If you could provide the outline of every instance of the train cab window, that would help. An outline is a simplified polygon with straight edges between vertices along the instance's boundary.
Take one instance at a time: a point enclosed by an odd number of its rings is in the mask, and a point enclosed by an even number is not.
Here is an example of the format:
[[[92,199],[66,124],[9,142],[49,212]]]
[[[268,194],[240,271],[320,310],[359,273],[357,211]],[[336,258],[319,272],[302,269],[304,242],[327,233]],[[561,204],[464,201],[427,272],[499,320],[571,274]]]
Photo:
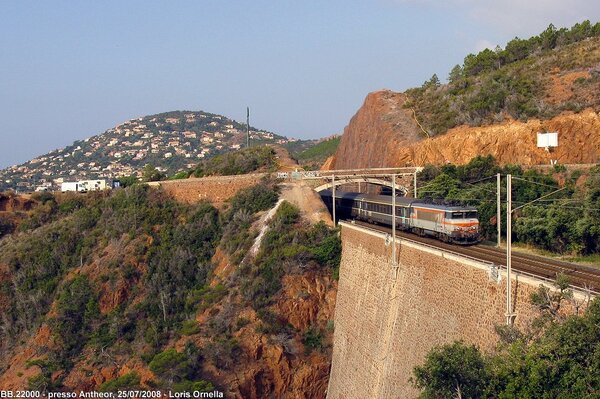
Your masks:
[[[452,212],[452,219],[463,219],[464,217],[464,212]]]
[[[470,212],[466,212],[466,216],[464,216],[468,219],[475,219],[479,216],[477,216],[477,211],[468,211]]]

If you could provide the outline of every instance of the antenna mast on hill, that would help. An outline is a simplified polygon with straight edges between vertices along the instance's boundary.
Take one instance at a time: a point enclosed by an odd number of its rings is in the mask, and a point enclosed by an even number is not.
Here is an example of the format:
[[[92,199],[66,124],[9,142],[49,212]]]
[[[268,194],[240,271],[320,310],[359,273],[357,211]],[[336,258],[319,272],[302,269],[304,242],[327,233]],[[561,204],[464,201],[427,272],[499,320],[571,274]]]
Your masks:
[[[246,147],[249,148],[249,107],[247,107],[247,134]]]

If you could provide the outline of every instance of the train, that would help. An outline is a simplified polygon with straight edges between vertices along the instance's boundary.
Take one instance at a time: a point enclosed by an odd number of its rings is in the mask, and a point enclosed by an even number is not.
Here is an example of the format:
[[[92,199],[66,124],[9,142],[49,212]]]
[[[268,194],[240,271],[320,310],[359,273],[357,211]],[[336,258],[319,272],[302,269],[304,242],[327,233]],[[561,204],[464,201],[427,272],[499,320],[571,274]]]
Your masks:
[[[462,245],[474,244],[479,243],[482,239],[480,232],[477,208],[470,206],[460,206],[432,204],[422,200],[406,197],[396,197],[396,228],[423,236],[434,237],[442,241]],[[374,224],[392,225],[392,196],[379,195],[350,192],[336,191],[335,200],[337,217],[361,220]],[[332,210],[332,190],[325,190],[319,194],[331,213]]]

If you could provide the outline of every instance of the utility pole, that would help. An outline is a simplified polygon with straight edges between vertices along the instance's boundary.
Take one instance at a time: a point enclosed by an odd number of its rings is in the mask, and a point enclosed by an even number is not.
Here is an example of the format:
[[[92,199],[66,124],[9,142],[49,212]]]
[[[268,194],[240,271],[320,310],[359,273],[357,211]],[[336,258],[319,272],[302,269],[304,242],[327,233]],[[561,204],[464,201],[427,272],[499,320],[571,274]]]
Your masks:
[[[396,254],[396,176],[394,173],[392,176],[392,265],[396,274],[397,271]]]
[[[334,229],[336,226],[336,202],[335,204],[336,196],[335,176],[336,175],[332,174],[332,205],[333,221]]]
[[[497,247],[499,248],[501,245],[501,175],[499,172],[497,175]]]
[[[512,226],[512,213],[533,203],[553,195],[558,192],[565,190],[567,186],[556,190],[515,208],[512,208],[512,177],[509,173],[507,176],[507,227],[506,248],[507,280],[507,325],[513,325],[513,318],[517,314],[513,313],[511,295],[511,281],[510,276],[511,272],[511,268]]]
[[[246,148],[249,148],[249,107],[247,107],[247,133]]]
[[[415,170],[413,177],[414,194],[414,198],[417,198],[417,171]]]
[[[506,280],[507,278],[506,287],[506,322],[508,326],[511,326],[513,322],[512,301],[511,276],[511,250],[512,238],[511,236],[512,230],[512,178],[511,174],[507,174],[507,226],[506,249]]]

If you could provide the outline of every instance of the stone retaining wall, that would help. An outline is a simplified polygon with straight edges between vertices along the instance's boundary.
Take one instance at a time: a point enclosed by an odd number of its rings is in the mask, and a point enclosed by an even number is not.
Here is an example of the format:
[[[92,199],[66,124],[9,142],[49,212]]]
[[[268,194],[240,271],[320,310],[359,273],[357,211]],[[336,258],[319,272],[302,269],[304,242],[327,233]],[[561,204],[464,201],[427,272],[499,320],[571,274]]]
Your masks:
[[[198,202],[202,200],[206,200],[218,206],[222,205],[226,201],[234,195],[241,189],[249,187],[257,184],[268,174],[264,173],[251,174],[232,176],[215,176],[200,178],[194,178],[155,182],[149,183],[149,186],[160,187],[176,199],[183,202],[192,203]]]
[[[335,315],[335,327],[332,366],[327,399],[370,398],[415,398],[418,394],[409,381],[414,366],[422,363],[429,350],[434,346],[459,340],[478,345],[484,350],[492,349],[497,342],[494,326],[505,323],[505,276],[501,274],[501,282],[491,281],[489,273],[489,266],[402,240],[397,246],[399,268],[395,279],[391,261],[391,244],[385,245],[385,234],[364,230],[357,226],[342,223],[343,251]],[[522,326],[530,322],[537,314],[529,303],[529,296],[541,283],[537,280],[520,276],[513,280],[513,294],[517,325]]]

